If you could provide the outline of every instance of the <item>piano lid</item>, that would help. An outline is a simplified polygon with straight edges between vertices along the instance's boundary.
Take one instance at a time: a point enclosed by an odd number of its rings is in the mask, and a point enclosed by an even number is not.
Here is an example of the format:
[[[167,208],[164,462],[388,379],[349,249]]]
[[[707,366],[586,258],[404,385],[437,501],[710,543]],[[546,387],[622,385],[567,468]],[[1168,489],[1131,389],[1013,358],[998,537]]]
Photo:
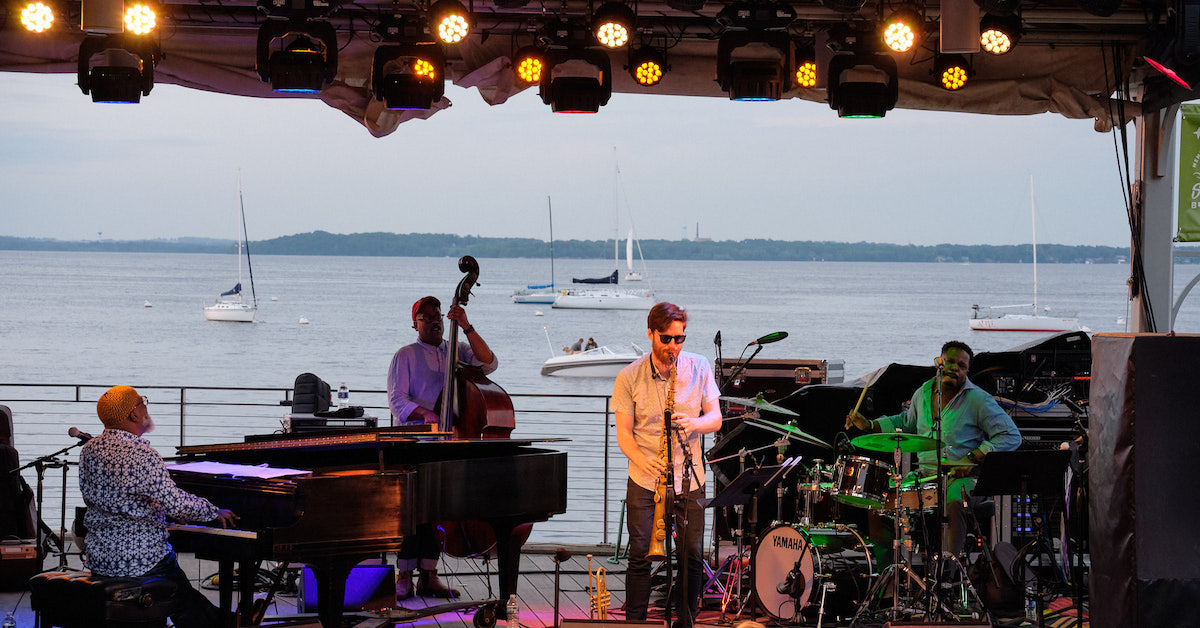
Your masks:
[[[177,453],[182,456],[234,452],[254,452],[278,450],[314,450],[339,449],[375,448],[421,442],[421,447],[455,447],[470,443],[475,447],[509,448],[527,446],[537,443],[563,442],[570,439],[553,438],[549,439],[459,439],[449,438],[447,433],[416,430],[408,426],[336,430],[318,433],[246,435],[243,442],[223,443],[177,447]]]

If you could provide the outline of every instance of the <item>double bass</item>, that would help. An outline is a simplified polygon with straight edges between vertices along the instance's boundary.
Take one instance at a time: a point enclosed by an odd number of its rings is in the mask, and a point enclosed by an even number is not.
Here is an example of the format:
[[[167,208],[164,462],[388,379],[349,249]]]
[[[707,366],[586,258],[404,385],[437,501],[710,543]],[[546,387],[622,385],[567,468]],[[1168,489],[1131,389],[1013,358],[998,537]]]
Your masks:
[[[459,363],[458,348],[458,323],[451,319],[449,329],[447,367],[442,394],[439,400],[439,431],[453,433],[456,438],[508,438],[515,427],[515,413],[511,399],[504,389],[487,378],[479,367]],[[463,256],[458,263],[459,271],[466,273],[457,286],[451,307],[468,305],[471,288],[477,284],[480,271],[478,262],[471,256]]]
[[[455,438],[488,439],[508,439],[515,426],[515,413],[511,399],[504,389],[487,378],[479,367],[458,362],[458,322],[451,320],[448,341],[447,370],[442,394],[439,400],[439,431],[452,432]],[[484,521],[442,521],[437,524],[443,549],[449,555],[462,558],[477,556],[496,557],[499,551],[494,528]],[[471,290],[477,283],[480,270],[477,260],[471,256],[463,256],[458,263],[459,270],[465,274],[457,286],[451,306],[467,306]],[[524,523],[512,530],[512,542],[522,545],[531,533],[532,524]]]

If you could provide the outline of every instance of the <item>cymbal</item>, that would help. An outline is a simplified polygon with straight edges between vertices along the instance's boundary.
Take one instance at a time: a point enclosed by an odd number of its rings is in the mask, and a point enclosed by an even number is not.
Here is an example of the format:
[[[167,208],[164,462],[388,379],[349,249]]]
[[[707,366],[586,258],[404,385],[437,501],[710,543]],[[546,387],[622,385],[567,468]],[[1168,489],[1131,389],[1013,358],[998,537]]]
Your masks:
[[[765,429],[798,441],[818,446],[832,450],[832,446],[824,441],[801,430],[793,425],[780,424],[772,423],[768,421],[750,419],[746,423],[760,428]]]
[[[720,396],[720,400],[760,410],[765,411],[792,416],[800,416],[795,412],[787,409],[764,400],[760,396],[752,399],[728,396]]]
[[[873,451],[890,452],[898,448],[903,452],[916,452],[936,449],[936,439],[900,432],[886,432],[861,435],[851,440],[853,446]]]

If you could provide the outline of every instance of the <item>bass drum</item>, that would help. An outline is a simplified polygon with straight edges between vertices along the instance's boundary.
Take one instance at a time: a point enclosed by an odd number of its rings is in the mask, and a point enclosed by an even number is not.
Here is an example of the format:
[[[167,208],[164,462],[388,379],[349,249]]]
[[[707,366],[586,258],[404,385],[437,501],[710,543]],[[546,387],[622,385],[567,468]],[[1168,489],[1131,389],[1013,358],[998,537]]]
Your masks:
[[[806,607],[814,589],[814,575],[823,573],[820,553],[804,529],[790,524],[779,524],[769,529],[760,537],[751,559],[752,587],[756,598],[766,614],[777,620],[791,621],[798,610]]]
[[[821,526],[804,526],[788,524],[777,524],[766,531],[756,545],[751,559],[752,589],[759,604],[767,614],[778,621],[791,622],[799,615],[802,622],[813,623],[819,621],[840,625],[850,620],[870,583],[873,571],[868,545],[852,526],[833,524]],[[821,609],[823,593],[826,599]]]

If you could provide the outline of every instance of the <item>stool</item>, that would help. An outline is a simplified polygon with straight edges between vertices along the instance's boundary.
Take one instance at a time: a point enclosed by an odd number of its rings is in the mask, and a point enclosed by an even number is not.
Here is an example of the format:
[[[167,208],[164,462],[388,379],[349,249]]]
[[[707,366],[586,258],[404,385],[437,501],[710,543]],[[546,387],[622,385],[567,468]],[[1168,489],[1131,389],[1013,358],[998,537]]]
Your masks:
[[[38,626],[69,628],[165,628],[167,618],[175,609],[177,586],[173,581],[162,577],[110,577],[96,576],[86,572],[67,572],[53,571],[39,574],[31,578],[29,584],[31,605],[36,614]]]

